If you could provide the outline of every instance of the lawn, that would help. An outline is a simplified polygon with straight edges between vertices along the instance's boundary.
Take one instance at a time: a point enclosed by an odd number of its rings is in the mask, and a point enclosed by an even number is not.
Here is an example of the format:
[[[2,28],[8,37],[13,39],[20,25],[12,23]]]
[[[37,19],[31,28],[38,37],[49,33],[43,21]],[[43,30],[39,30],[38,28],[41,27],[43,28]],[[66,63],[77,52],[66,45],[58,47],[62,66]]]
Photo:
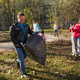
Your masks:
[[[53,29],[41,29],[45,31],[43,32],[53,32]],[[68,29],[58,29],[58,31],[68,31]],[[2,33],[9,33],[11,31],[2,31]]]
[[[1,31],[0,34],[0,42],[3,42],[10,41],[10,36],[9,31]],[[61,29],[63,30],[59,29],[58,32],[59,37],[60,36],[64,35],[63,36],[67,37],[71,36],[71,32],[70,34],[69,30],[65,29]],[[44,33],[51,33],[53,35],[54,34],[53,29],[44,29]]]
[[[55,31],[52,29],[44,29],[45,34],[46,32],[50,32],[53,33]],[[58,29],[58,31],[70,31],[67,29]]]
[[[57,41],[46,44],[46,51],[47,55],[46,62],[45,66],[44,66],[40,64],[35,62],[28,57],[26,58],[25,63],[26,70],[28,74],[30,77],[26,79],[27,78],[22,77],[24,78],[21,78],[22,72],[21,74],[20,68],[19,70],[16,64],[17,55],[16,52],[8,53],[0,53],[0,80],[80,80],[80,57],[75,58],[71,57],[68,57],[72,54],[71,51],[71,42],[69,41],[61,41],[63,40],[59,41],[57,43]]]

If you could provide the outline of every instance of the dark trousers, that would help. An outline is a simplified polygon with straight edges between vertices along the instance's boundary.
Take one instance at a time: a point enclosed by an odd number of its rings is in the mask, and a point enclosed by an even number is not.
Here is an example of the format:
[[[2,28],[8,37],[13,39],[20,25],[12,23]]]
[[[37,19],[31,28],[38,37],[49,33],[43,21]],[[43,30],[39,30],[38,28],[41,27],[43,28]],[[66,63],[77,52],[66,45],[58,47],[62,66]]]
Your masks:
[[[19,63],[21,69],[23,74],[27,73],[26,72],[25,69],[24,60],[27,56],[27,54],[25,50],[21,48],[15,48],[16,51],[18,56],[17,63]]]
[[[58,38],[58,32],[57,30],[54,30],[54,36],[56,36],[56,34]]]

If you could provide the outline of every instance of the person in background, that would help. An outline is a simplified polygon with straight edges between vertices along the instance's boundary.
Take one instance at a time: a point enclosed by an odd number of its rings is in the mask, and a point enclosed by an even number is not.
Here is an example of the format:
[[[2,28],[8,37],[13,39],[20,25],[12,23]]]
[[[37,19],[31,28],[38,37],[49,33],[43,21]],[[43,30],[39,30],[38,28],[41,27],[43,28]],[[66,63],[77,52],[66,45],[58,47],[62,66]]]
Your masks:
[[[39,29],[41,32],[41,29],[38,23],[36,23],[36,20],[33,20],[33,29],[36,34],[40,33],[39,32]]]
[[[56,33],[58,38],[58,26],[56,22],[55,23],[53,27],[54,29],[54,38],[56,35]]]
[[[45,41],[46,43],[47,40],[45,36],[44,37],[44,32],[45,31],[41,30],[41,35]]]
[[[73,24],[70,24],[70,28],[72,25]]]
[[[72,53],[73,57],[76,53],[75,49],[76,51],[76,41],[77,43],[77,50],[79,57],[80,55],[80,19],[78,23],[74,25],[69,28],[69,31],[72,32],[71,40],[72,42],[72,51],[73,55]],[[73,44],[73,42],[74,42],[74,43]]]
[[[18,59],[16,60],[17,64],[18,67],[21,68],[23,75],[23,76],[27,78],[28,77],[27,73],[25,69],[25,66],[24,61],[27,56],[27,54],[23,47],[23,46],[25,43],[27,39],[28,34],[28,32],[31,36],[33,33],[30,28],[28,24],[25,23],[25,17],[24,13],[20,12],[19,14],[18,12],[17,18],[18,22],[12,25],[10,33],[11,40],[13,43],[15,47],[16,52],[18,56]]]

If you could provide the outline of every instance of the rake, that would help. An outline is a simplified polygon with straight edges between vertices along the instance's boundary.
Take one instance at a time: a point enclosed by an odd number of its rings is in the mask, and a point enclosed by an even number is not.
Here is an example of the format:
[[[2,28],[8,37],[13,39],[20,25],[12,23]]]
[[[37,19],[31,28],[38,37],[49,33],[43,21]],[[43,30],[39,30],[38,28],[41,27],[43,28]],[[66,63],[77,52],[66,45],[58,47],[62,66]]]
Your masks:
[[[71,31],[72,39],[73,44],[75,55],[76,56],[77,55],[76,50],[76,46],[74,40],[74,38],[72,34],[73,32],[72,28],[71,27]]]

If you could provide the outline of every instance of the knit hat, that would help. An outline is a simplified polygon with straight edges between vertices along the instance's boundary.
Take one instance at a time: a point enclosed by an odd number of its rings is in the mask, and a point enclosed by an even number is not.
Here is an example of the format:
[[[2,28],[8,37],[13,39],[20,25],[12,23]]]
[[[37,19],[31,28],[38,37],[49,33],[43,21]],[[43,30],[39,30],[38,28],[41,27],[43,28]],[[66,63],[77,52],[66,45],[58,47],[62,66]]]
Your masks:
[[[44,32],[45,31],[41,30],[41,33],[44,34]]]

